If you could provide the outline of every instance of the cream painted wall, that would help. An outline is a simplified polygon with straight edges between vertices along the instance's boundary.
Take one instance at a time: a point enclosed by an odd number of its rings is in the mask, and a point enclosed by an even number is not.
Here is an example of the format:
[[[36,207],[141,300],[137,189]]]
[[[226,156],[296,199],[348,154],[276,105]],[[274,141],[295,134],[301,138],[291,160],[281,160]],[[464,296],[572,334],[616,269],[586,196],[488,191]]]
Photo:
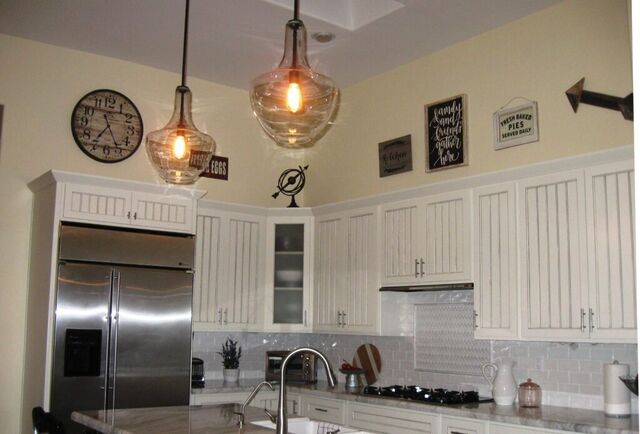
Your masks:
[[[324,139],[310,153],[310,181],[306,188],[306,205],[313,206],[451,179],[633,143],[633,123],[623,119],[619,112],[583,105],[575,115],[563,93],[581,78],[586,77],[585,89],[624,97],[632,91],[630,47],[626,0],[567,0],[557,5],[360,83],[343,91],[341,108],[336,123]],[[468,94],[469,166],[425,174],[424,105],[462,93]],[[492,113],[517,95],[538,101],[540,141],[499,151],[493,149]],[[407,134],[412,134],[413,171],[384,178],[378,177],[378,143]]]
[[[95,162],[84,155],[76,146],[70,132],[70,114],[77,100],[90,90],[106,87],[121,91],[135,102],[142,114],[146,132],[158,128],[167,121],[172,110],[174,88],[180,82],[177,75],[139,65],[6,36],[0,35],[0,102],[4,106],[4,118],[0,150],[0,273],[2,280],[0,292],[0,433],[13,434],[20,432],[19,427],[23,389],[24,359],[26,317],[27,286],[31,204],[32,196],[26,184],[50,168],[159,183],[159,179],[147,161],[143,145],[129,160],[112,165]],[[286,198],[276,201],[271,198],[277,178],[282,170],[298,162],[300,155],[279,152],[263,133],[251,114],[247,92],[194,79],[188,81],[194,95],[195,122],[197,126],[213,135],[218,144],[217,154],[230,157],[229,182],[202,178],[195,187],[209,191],[206,198],[268,206],[285,206]],[[30,408],[36,403],[33,397],[25,396],[23,433],[28,431]]]

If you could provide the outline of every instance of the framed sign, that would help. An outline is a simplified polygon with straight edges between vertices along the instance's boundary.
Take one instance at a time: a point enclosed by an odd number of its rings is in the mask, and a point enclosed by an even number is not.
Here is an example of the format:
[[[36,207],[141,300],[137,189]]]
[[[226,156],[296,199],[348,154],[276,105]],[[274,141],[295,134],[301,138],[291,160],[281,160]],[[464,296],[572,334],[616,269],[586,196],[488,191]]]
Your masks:
[[[201,177],[214,178],[212,179],[228,180],[228,176],[229,160],[227,157],[217,156],[214,155],[209,162],[208,166],[205,169],[201,174]]]
[[[501,109],[494,113],[494,145],[496,150],[514,146],[539,141],[538,118],[538,111],[537,102],[531,102],[516,107]]]
[[[411,134],[405,136],[379,143],[379,176],[384,177],[412,170],[412,151]]]
[[[448,99],[425,105],[425,117],[426,151],[427,158],[426,167],[427,172],[468,164],[467,146],[467,128],[466,95],[462,94]]]

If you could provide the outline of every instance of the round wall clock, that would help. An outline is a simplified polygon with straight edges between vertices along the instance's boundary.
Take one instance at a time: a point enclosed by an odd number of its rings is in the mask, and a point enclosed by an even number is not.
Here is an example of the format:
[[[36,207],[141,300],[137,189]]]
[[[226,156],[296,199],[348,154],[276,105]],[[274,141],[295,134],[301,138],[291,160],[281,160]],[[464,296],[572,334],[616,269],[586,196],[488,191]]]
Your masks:
[[[137,108],[129,98],[116,91],[105,89],[99,89],[89,93],[80,99],[74,108],[71,119],[71,127],[73,136],[76,143],[85,154],[98,161],[106,163],[114,163],[124,160],[132,155],[138,148],[143,138],[143,123],[140,113]]]

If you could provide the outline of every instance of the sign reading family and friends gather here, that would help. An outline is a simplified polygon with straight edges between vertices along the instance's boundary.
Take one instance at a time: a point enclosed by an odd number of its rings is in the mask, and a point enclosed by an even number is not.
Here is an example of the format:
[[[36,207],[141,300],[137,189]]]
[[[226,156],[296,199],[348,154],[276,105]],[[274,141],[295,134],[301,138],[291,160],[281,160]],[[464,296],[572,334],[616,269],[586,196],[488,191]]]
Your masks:
[[[426,168],[427,172],[468,164],[467,145],[466,95],[462,94],[454,97],[425,105],[425,119],[427,162]]]
[[[538,122],[538,108],[536,102],[531,101],[527,103],[516,107],[501,109],[494,113],[494,145],[496,150],[527,143],[535,142],[539,140]]]

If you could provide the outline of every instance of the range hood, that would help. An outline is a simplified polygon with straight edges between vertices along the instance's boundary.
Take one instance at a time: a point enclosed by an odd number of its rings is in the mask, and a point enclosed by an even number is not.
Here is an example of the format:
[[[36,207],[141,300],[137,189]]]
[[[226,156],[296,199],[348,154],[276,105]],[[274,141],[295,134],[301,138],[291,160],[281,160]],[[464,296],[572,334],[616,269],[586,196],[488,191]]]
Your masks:
[[[384,286],[379,289],[380,292],[416,292],[439,291],[444,291],[473,290],[474,286],[473,282],[469,282],[465,283],[455,283],[433,284],[417,285],[395,286]]]

